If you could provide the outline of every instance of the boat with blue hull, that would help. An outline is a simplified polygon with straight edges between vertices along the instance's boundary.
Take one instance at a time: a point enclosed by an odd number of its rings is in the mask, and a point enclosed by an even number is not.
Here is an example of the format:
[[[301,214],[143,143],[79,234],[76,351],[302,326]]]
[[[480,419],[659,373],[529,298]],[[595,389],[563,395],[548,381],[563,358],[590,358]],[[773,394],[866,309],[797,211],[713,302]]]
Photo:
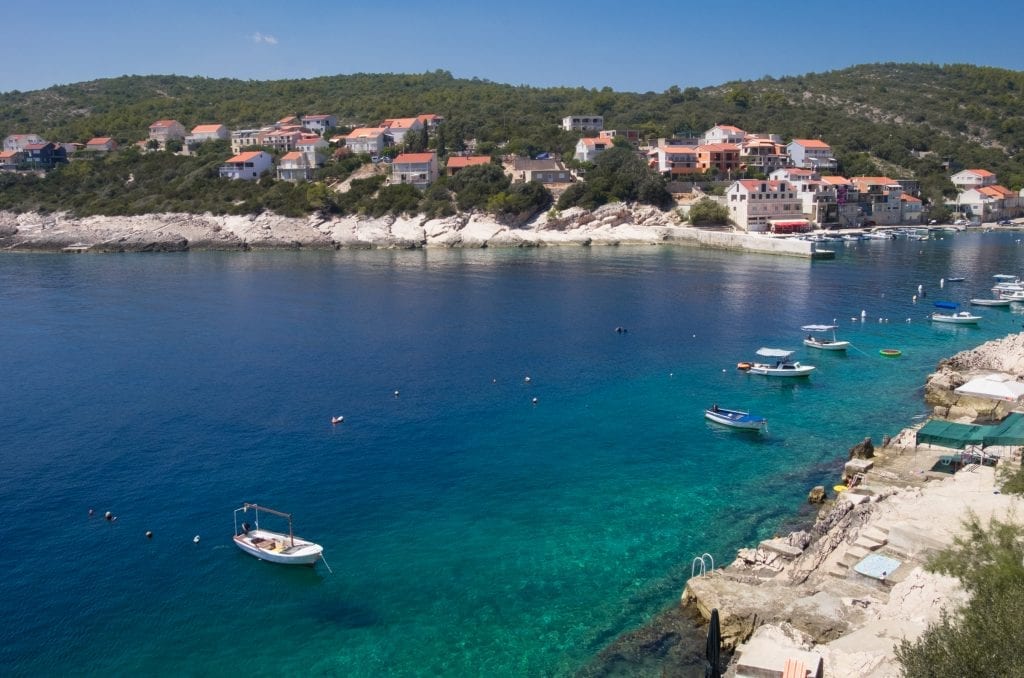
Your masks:
[[[720,407],[714,404],[710,409],[705,410],[705,418],[713,422],[736,429],[761,432],[767,430],[767,422],[766,418],[747,412]]]

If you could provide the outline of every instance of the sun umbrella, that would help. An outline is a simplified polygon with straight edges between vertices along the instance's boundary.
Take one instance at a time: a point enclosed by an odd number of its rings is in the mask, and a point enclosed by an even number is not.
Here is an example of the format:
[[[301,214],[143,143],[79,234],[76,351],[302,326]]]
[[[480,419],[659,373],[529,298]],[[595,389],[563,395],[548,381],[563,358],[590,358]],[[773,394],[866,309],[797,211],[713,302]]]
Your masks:
[[[985,376],[975,378],[955,389],[954,393],[1010,402],[1017,402],[1024,394],[1024,384],[1018,382],[1012,377],[1000,374],[990,374]]]
[[[720,667],[721,634],[718,609],[712,609],[709,623],[706,648],[706,658],[710,666],[705,668],[705,678],[721,678],[722,675]]]

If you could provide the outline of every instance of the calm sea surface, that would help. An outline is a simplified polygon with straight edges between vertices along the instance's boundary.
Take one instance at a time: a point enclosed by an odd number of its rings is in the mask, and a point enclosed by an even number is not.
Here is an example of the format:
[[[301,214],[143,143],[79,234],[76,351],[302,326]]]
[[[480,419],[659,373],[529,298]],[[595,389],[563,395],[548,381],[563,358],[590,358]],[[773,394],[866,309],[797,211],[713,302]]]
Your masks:
[[[1024,309],[979,309],[980,327],[933,326],[925,318],[934,300],[989,296],[992,274],[1024,271],[1024,249],[1017,234],[974,233],[923,242],[874,241],[838,246],[838,259],[824,262],[677,248],[577,248],[501,251],[191,253],[168,255],[5,255],[0,258],[0,556],[0,665],[6,675],[570,675],[616,637],[677,600],[695,556],[709,551],[718,564],[772,532],[801,506],[811,485],[832,484],[851,444],[895,433],[923,413],[922,382],[941,357],[1021,329]],[[257,561],[232,545],[232,510],[247,500],[295,513],[296,533],[323,544],[330,568],[290,569]],[[740,373],[734,367],[761,346],[790,348],[819,369],[807,380],[786,382]],[[701,415],[712,402],[767,415],[770,433],[760,439],[713,427]],[[843,357],[804,350],[799,325],[833,321],[856,348]],[[879,357],[886,346],[904,350],[899,360]],[[939,279],[955,275],[968,279],[939,289]],[[921,283],[928,299],[911,301]]]

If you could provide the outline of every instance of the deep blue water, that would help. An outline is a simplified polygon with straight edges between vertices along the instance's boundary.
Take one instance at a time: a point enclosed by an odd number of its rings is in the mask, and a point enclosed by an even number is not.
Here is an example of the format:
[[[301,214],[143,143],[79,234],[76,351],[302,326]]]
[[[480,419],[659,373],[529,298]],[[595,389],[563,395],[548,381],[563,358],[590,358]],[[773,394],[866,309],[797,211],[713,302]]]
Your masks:
[[[836,260],[821,262],[670,247],[485,251],[191,253],[167,255],[9,255],[0,257],[0,501],[2,551],[0,663],[7,675],[59,674],[546,675],[572,673],[615,638],[676,601],[696,556],[707,551],[720,563],[774,530],[801,506],[811,485],[832,484],[851,444],[896,432],[924,412],[920,386],[939,358],[1020,329],[1024,309],[981,309],[980,328],[934,326],[925,320],[932,300],[988,295],[992,274],[1022,272],[1024,249],[1013,234],[960,234],[926,242],[866,242],[842,247]],[[271,566],[243,554],[231,544],[232,510],[247,500],[294,512],[297,533],[321,543],[333,572]],[[807,380],[785,383],[735,371],[760,345],[792,349],[819,369]],[[761,439],[713,427],[701,414],[713,402],[767,415],[771,432]],[[803,350],[799,325],[833,320],[856,348],[845,357]],[[968,281],[938,289],[940,277],[966,275]],[[880,358],[883,346],[903,349],[900,359]],[[918,283],[929,298],[913,304]]]

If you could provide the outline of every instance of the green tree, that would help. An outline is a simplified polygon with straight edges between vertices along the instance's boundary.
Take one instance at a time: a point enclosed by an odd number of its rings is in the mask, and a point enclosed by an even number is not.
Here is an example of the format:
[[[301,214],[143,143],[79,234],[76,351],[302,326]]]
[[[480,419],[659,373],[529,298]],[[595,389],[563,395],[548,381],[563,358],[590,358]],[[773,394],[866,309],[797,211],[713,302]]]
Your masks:
[[[965,534],[955,539],[951,547],[941,552],[928,563],[927,569],[958,578],[969,595],[969,601],[959,610],[944,610],[939,622],[930,626],[915,643],[903,640],[896,649],[896,656],[906,678],[926,678],[952,676],[1024,676],[1024,645],[1021,641],[1020,621],[1024,616],[1024,526],[993,519],[986,528],[973,513],[965,522]]]
[[[701,199],[692,205],[689,211],[689,222],[693,225],[698,226],[725,225],[730,222],[728,209],[713,199],[705,197]]]

